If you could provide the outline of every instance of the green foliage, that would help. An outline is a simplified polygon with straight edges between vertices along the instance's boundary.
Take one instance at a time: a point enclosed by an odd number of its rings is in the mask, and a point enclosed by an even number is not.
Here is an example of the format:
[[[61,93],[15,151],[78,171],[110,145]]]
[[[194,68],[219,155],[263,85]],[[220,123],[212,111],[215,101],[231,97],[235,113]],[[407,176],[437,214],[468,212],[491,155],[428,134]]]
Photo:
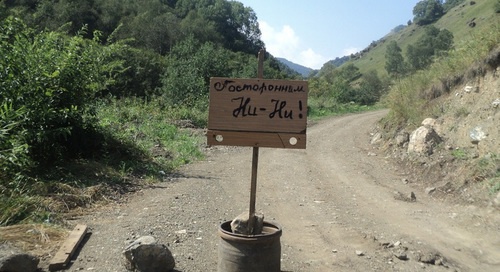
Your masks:
[[[465,2],[465,0],[446,0],[443,5],[443,9],[445,13],[452,9],[453,8]]]
[[[454,115],[456,118],[465,117],[469,115],[470,113],[470,111],[465,107],[462,107],[458,108],[454,114]]]
[[[161,77],[162,86],[161,91],[155,94],[163,97],[170,105],[181,105],[189,107],[198,107],[198,109],[206,109],[208,105],[209,82],[211,77],[230,77],[249,78],[257,76],[257,62],[255,57],[240,53],[230,51],[226,49],[222,48],[211,42],[201,43],[193,37],[190,37],[177,44],[166,58],[165,72]],[[266,77],[276,79],[285,78],[287,75],[280,70],[284,67],[274,58],[270,57],[264,63],[264,72]]]
[[[180,166],[201,157],[201,153],[199,149],[200,138],[190,136],[189,132],[180,130],[173,124],[178,120],[182,120],[185,116],[188,121],[191,116],[186,116],[188,110],[186,109],[182,112],[164,104],[161,99],[156,99],[149,102],[135,98],[125,98],[119,100],[113,99],[99,107],[97,113],[100,127],[106,135],[125,146],[136,146],[138,157],[123,157],[111,156],[115,162],[109,162],[117,166],[117,160],[128,165],[134,174],[144,174],[148,175],[155,174],[161,171],[168,173]],[[201,113],[192,110],[190,114]],[[201,114],[201,118],[206,119],[206,115]],[[124,168],[123,164],[118,166]]]
[[[402,51],[396,41],[391,41],[387,47],[385,55],[385,68],[388,74],[394,77],[400,77],[406,75],[406,65],[404,59],[402,55]]]
[[[458,76],[464,74],[466,70],[479,60],[486,58],[490,51],[500,44],[500,26],[497,22],[493,22],[466,41],[459,44],[445,55],[439,58],[425,70],[419,71],[403,79],[395,81],[384,101],[389,106],[391,110],[389,115],[385,121],[388,127],[395,128],[408,125],[415,126],[432,113],[437,113],[432,105],[432,101],[428,100],[425,92],[435,84],[439,84],[451,75]]]
[[[33,16],[30,16],[31,12],[27,13],[24,18],[25,21],[34,27],[39,26],[41,31],[42,29],[47,28],[54,31],[64,25],[68,32],[74,35],[78,34],[82,28],[86,25],[91,32],[85,33],[85,37],[92,38],[93,31],[97,30],[99,25],[98,19],[99,17],[95,1],[86,1],[64,0],[57,1],[43,0],[36,4],[37,8],[34,11]]]
[[[461,149],[454,149],[451,153],[452,156],[457,159],[461,160],[465,160],[469,157],[468,156],[465,150]]]
[[[145,97],[154,95],[161,84],[161,77],[165,70],[165,60],[161,55],[146,49],[139,49],[131,46],[123,45],[119,50],[115,50],[108,58],[108,62],[121,62],[123,68],[113,76],[113,85],[108,85],[106,89],[102,90],[99,95],[101,97],[106,97],[110,95],[117,97],[126,97],[130,96]]]
[[[166,61],[166,71],[162,79],[163,83],[162,93],[169,102],[173,105],[181,105],[192,106],[197,105],[199,101],[208,101],[208,90],[210,77],[217,76],[224,76],[229,74],[228,66],[225,64],[229,62],[229,56],[225,50],[218,48],[212,43],[201,44],[192,37],[177,44],[172,50]]]
[[[417,41],[415,45],[409,45],[406,53],[409,64],[414,71],[423,69],[429,66],[432,62],[434,56],[439,56],[444,54],[453,47],[453,34],[449,31],[445,29],[440,30],[433,26],[426,26],[424,35]]]
[[[500,154],[492,153],[488,153],[477,162],[476,171],[475,175],[482,176],[487,182],[486,186],[490,188],[489,189],[490,193],[497,194],[500,190]]]
[[[314,98],[319,97],[328,98],[329,100],[325,100],[326,103],[331,100],[334,104],[340,104],[353,103],[361,105],[372,105],[376,103],[386,88],[385,85],[379,77],[376,71],[370,71],[363,75],[355,65],[349,63],[339,68],[335,67],[331,62],[327,62],[322,68],[317,76],[309,79],[309,96]],[[322,102],[317,105],[323,107]]]
[[[47,218],[43,218],[48,214],[41,209],[41,198],[39,197],[30,196],[25,194],[23,195],[21,194],[17,196],[10,196],[6,195],[2,192],[0,195],[0,226],[12,225],[17,223],[31,221],[42,221]]]
[[[23,172],[23,169],[30,166],[30,160],[28,154],[28,146],[25,140],[26,130],[20,127],[22,117],[25,113],[25,108],[21,108],[14,110],[11,103],[4,101],[0,108],[0,169],[2,173],[0,173],[0,184],[7,179],[7,176],[13,176],[17,173]]]
[[[377,109],[377,107],[375,106],[360,105],[355,103],[339,103],[332,98],[326,97],[310,97],[308,100],[308,119],[316,119],[321,118],[327,116],[338,115],[342,114],[360,112],[367,111]]]
[[[1,21],[0,30],[0,189],[0,225],[33,220],[45,220],[52,209],[49,199],[61,199],[70,208],[90,203],[81,195],[86,186],[107,186],[121,189],[128,181],[155,178],[199,157],[200,137],[178,127],[205,127],[207,119],[209,77],[218,76],[251,78],[257,75],[257,50],[263,47],[255,13],[238,2],[222,0],[190,1],[162,0],[129,1],[109,0],[80,1],[68,0],[54,1],[43,0],[39,1],[0,1],[0,15],[15,15],[27,22],[10,17]],[[287,78],[290,72],[269,54],[264,64],[264,72],[267,78]]]
[[[414,18],[414,22],[418,25],[426,25],[430,24],[434,22],[443,16],[444,12],[443,6],[441,0],[423,0],[418,2],[414,8],[413,11]]]
[[[16,142],[21,146],[28,146],[29,157],[35,162],[40,163],[62,159],[65,152],[71,145],[71,135],[76,130],[83,131],[92,127],[95,121],[92,105],[96,93],[106,87],[110,82],[107,76],[113,73],[116,65],[112,63],[105,63],[106,56],[112,48],[103,50],[98,44],[98,36],[93,40],[86,40],[80,36],[70,38],[54,32],[48,32],[36,33],[18,20],[9,17],[1,22],[0,53],[3,57],[0,61],[0,91],[2,95],[4,111],[18,113],[9,115],[7,123],[15,124],[9,131],[8,142]]]
[[[95,30],[101,31],[105,39],[112,35],[117,39],[133,39],[132,43],[134,47],[151,50],[162,55],[167,54],[174,45],[192,35],[202,42],[210,41],[229,50],[250,53],[255,53],[265,45],[260,39],[261,35],[255,12],[250,8],[237,1],[217,0],[194,1],[190,0],[169,1],[147,0],[132,0],[128,1],[114,0],[100,0],[86,1],[64,0],[56,1],[42,0],[40,1],[9,1],[8,7],[2,8],[7,13],[21,17],[31,26],[40,30],[47,29],[54,31],[63,29],[72,35],[77,34],[83,26],[87,26],[90,31],[83,36],[90,39]]]
[[[364,74],[359,84],[359,87],[355,91],[354,95],[354,99],[358,104],[365,105],[373,105],[377,103],[380,99],[383,94],[385,94],[387,87],[383,81],[379,77],[375,70],[371,70]]]

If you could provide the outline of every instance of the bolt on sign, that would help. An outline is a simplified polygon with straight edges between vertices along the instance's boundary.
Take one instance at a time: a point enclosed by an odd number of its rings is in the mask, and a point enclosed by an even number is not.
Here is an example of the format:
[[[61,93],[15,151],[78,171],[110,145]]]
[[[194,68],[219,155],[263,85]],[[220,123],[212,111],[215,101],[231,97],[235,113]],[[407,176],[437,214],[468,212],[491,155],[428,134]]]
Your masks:
[[[307,104],[308,81],[288,80],[248,79],[237,79],[213,77],[210,81],[210,97],[207,141],[209,145],[244,146],[283,148],[306,149]]]

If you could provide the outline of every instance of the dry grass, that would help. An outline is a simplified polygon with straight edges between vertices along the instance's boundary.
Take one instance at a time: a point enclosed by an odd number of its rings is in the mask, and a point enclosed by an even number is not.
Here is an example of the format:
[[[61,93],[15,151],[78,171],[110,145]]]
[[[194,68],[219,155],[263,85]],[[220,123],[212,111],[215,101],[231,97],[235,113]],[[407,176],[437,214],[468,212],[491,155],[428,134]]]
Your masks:
[[[49,261],[58,249],[62,241],[69,235],[67,230],[57,226],[41,224],[22,224],[20,225],[16,225],[4,227],[0,227],[0,243],[8,243],[24,251],[40,257],[41,261],[45,262]]]

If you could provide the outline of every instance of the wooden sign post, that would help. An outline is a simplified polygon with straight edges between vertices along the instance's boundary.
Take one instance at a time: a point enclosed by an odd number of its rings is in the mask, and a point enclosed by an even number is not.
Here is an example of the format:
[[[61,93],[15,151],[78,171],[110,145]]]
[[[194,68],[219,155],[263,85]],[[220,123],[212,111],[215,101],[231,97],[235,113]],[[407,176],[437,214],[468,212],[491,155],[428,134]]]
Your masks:
[[[207,141],[209,145],[244,146],[253,146],[252,171],[249,218],[249,224],[252,230],[255,211],[255,206],[257,175],[259,147],[283,148],[306,149],[307,105],[308,82],[295,80],[275,80],[263,79],[263,66],[265,50],[260,50],[258,58],[258,78],[252,79],[210,78],[210,97]]]

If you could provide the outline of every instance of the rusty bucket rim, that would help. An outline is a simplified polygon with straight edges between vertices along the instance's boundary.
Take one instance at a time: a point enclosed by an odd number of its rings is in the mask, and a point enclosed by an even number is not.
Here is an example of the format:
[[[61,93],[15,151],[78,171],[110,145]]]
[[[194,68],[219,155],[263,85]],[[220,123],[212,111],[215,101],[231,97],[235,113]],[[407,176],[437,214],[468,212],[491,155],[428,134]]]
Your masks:
[[[251,235],[237,234],[227,230],[222,226],[229,226],[229,230],[231,221],[225,221],[219,225],[218,232],[219,236],[225,240],[245,242],[261,242],[269,239],[274,239],[277,237],[281,237],[282,233],[282,227],[277,223],[273,221],[263,221],[263,234]]]

